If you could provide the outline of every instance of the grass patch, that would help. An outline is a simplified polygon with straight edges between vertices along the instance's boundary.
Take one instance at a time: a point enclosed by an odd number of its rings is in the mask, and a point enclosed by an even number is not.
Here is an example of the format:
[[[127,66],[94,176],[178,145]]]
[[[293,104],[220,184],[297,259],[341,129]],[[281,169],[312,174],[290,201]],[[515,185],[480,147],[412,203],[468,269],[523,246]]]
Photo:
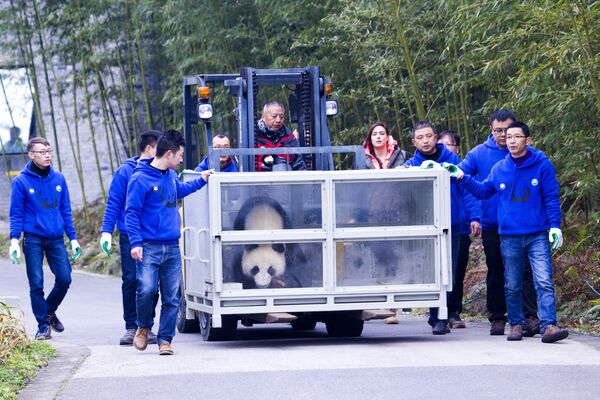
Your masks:
[[[38,369],[46,365],[48,360],[55,355],[55,351],[51,346],[46,343],[38,341],[31,342],[28,338],[20,320],[10,307],[6,306],[4,303],[0,303],[0,399],[18,399],[17,393],[21,389],[36,376]]]
[[[0,399],[18,399],[18,391],[24,387],[36,376],[39,369],[47,364],[48,360],[56,355],[56,351],[48,344],[42,341],[34,341],[26,345],[16,347],[7,358],[0,363]]]

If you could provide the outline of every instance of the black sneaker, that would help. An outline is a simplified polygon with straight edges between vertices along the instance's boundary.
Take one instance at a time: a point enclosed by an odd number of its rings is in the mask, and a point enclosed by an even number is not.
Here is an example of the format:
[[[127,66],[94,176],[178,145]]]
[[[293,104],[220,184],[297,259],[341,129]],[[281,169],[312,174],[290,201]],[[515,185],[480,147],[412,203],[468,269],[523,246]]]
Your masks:
[[[532,337],[540,333],[540,322],[538,318],[534,317],[528,317],[525,321],[523,328],[523,333],[521,334],[525,337]]]
[[[450,333],[450,330],[447,321],[443,320],[438,320],[435,324],[432,329],[432,334],[435,335],[443,335],[447,333]]]
[[[505,331],[506,322],[502,320],[495,320],[491,323],[490,334],[491,335],[504,335]]]
[[[156,344],[157,342],[157,338],[156,334],[151,331],[148,334],[147,339],[147,343],[150,344]]]
[[[64,331],[64,327],[63,325],[57,317],[55,313],[50,313],[52,314],[48,314],[46,318],[49,323],[51,328],[55,331],[60,333]]]
[[[133,341],[136,331],[136,329],[127,329],[125,333],[120,339],[120,345],[126,346],[133,345]]]
[[[38,340],[50,340],[51,338],[51,330],[49,326],[46,326],[42,328],[39,328],[35,336],[35,339]]]

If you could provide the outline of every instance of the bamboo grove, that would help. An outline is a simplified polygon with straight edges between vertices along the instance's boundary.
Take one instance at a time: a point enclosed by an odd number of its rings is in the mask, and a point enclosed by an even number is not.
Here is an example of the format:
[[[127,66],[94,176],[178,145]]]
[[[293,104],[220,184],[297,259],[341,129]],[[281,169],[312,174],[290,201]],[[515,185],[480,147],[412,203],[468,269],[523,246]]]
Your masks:
[[[389,123],[403,147],[410,150],[409,129],[415,121],[428,119],[440,128],[457,130],[463,138],[463,154],[487,136],[487,115],[498,107],[511,108],[532,127],[535,145],[545,151],[555,163],[561,185],[564,210],[580,221],[592,222],[600,219],[599,149],[600,120],[600,2],[580,0],[479,1],[471,0],[424,1],[281,0],[5,0],[0,12],[3,51],[26,66],[40,135],[47,136],[68,135],[70,149],[57,149],[57,168],[62,168],[60,154],[72,153],[85,200],[85,178],[82,174],[79,131],[83,125],[90,129],[96,165],[104,196],[107,183],[102,181],[98,151],[109,151],[111,172],[121,163],[124,146],[129,154],[135,153],[136,138],[141,130],[151,128],[182,127],[181,77],[201,73],[234,73],[244,66],[262,68],[319,65],[323,73],[331,77],[343,114],[332,123],[333,144],[361,144],[369,125],[377,119]],[[55,117],[68,120],[66,131],[57,132]],[[40,96],[50,97],[49,109],[41,110]],[[102,124],[93,124],[91,115],[100,115]],[[72,109],[68,110],[63,100],[70,97]],[[41,120],[42,112],[52,118]]]

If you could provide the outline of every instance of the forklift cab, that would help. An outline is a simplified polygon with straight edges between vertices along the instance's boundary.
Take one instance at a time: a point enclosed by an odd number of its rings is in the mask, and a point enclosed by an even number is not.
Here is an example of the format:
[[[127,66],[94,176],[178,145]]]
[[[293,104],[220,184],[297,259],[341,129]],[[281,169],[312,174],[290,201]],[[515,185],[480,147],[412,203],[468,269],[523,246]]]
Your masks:
[[[205,74],[184,78],[183,86],[184,98],[184,133],[189,150],[186,152],[185,169],[192,169],[197,165],[199,149],[204,148],[209,155],[209,167],[219,170],[218,156],[222,154],[239,156],[240,171],[247,172],[255,171],[254,157],[258,154],[302,154],[308,170],[333,170],[333,153],[351,152],[364,161],[361,146],[350,146],[332,148],[328,126],[328,119],[337,116],[339,108],[337,101],[332,98],[330,80],[320,74],[319,67],[314,67],[279,69],[268,69],[242,68],[239,74]],[[287,91],[287,115],[286,122],[297,125],[299,148],[254,149],[255,137],[262,111],[262,103],[269,99],[269,93],[273,97],[281,97],[280,90]],[[211,140],[213,133],[213,123],[217,109],[215,103],[226,104],[222,96],[229,96],[235,99],[234,104],[235,124],[230,125],[236,132],[229,132],[230,139],[237,149],[212,151]],[[216,92],[219,85],[225,90],[220,99]],[[194,125],[203,125],[203,132],[194,129]],[[355,159],[357,167],[365,164]],[[265,92],[261,102],[257,99]]]

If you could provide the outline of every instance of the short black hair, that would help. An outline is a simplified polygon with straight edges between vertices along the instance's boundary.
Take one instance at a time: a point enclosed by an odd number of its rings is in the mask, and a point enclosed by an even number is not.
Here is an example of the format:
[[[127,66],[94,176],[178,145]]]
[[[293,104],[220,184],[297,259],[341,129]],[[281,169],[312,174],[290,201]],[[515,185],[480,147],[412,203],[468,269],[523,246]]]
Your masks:
[[[523,123],[525,122],[517,121],[516,120],[510,124],[507,129],[514,128],[520,128],[523,132],[525,136],[526,137],[530,137],[530,130],[527,124]]]
[[[50,144],[48,140],[42,137],[35,137],[31,139],[30,139],[27,144],[27,152],[32,151],[33,148],[35,144],[41,144],[45,146],[50,146]]]
[[[506,121],[506,120],[510,119],[514,121],[518,120],[517,119],[514,113],[511,111],[507,109],[501,108],[492,113],[489,118],[488,122],[490,127],[491,127],[493,121],[496,120],[500,122]]]
[[[182,134],[178,131],[174,129],[168,129],[158,138],[157,144],[156,157],[160,157],[164,156],[166,152],[170,150],[174,153],[178,151],[181,146],[185,148],[185,140]]]
[[[138,148],[140,153],[144,152],[145,148],[149,145],[151,146],[155,146],[159,138],[162,134],[162,132],[157,130],[149,130],[141,133],[138,142]]]
[[[414,126],[412,129],[412,138],[414,138],[416,130],[429,127],[433,130],[434,134],[438,135],[437,134],[437,132],[432,123],[428,121],[418,121]]]
[[[451,130],[443,130],[438,136],[438,140],[439,140],[446,136],[450,137],[453,141],[456,146],[460,146],[461,139],[459,134],[455,131]]]

